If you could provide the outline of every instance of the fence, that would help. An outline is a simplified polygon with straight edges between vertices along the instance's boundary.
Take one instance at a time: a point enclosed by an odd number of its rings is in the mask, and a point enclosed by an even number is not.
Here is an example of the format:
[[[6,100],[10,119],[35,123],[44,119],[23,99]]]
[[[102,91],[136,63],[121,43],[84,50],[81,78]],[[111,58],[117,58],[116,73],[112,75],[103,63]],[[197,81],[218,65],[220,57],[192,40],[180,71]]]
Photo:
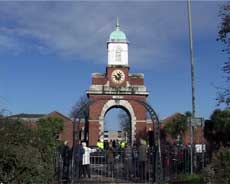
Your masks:
[[[70,161],[68,166],[63,164],[63,160],[61,156],[57,154],[55,161],[55,170],[56,172],[55,177],[58,183],[101,183],[155,183],[155,171],[156,151],[153,147],[149,147],[146,154],[146,158],[143,160],[140,159],[140,154],[142,154],[138,152],[138,149],[132,148],[128,150],[126,149],[110,150],[98,150],[95,152],[90,154],[90,178],[88,177],[87,168],[79,167],[80,173],[80,178],[76,177],[75,168],[72,169]],[[165,145],[162,149],[162,170],[163,180],[168,182],[176,179],[179,174],[190,173],[190,148],[182,145],[173,146],[169,145]],[[199,154],[194,154],[195,159],[194,170],[198,171],[202,168],[201,155]]]

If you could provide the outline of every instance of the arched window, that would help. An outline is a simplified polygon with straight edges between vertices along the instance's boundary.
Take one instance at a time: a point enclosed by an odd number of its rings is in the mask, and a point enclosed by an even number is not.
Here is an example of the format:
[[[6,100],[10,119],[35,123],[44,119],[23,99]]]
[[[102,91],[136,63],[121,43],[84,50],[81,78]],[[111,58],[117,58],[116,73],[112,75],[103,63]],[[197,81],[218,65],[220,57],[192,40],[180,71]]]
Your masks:
[[[118,63],[122,62],[121,61],[121,55],[122,49],[119,45],[116,49],[115,56],[115,61]]]

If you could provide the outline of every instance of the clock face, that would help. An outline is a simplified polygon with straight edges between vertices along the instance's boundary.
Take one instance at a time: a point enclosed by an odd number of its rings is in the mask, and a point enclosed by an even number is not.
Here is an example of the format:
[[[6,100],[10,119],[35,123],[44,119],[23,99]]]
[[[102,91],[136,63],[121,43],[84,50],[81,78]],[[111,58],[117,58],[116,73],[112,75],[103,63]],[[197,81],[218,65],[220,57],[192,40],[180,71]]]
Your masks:
[[[118,84],[122,83],[125,79],[125,75],[123,71],[121,70],[114,70],[112,73],[111,77],[113,82]]]

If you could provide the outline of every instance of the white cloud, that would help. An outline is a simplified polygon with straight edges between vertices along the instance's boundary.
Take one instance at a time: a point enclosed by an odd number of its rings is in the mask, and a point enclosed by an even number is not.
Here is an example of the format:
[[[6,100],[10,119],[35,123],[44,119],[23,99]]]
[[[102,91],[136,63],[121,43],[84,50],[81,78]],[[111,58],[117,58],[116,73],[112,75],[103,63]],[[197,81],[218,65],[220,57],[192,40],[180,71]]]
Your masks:
[[[106,42],[110,33],[114,28],[116,16],[120,16],[121,28],[127,35],[130,42],[130,53],[133,53],[130,57],[130,63],[136,64],[140,64],[144,62],[153,65],[160,62],[169,62],[179,57],[180,47],[181,41],[188,41],[187,11],[186,2],[144,2],[108,3],[98,2],[94,3],[90,2],[17,2],[0,2],[0,48],[2,53],[8,49],[18,54],[26,51],[30,51],[34,49],[38,52],[52,53],[67,57],[72,56],[106,63]],[[207,30],[214,30],[217,26],[217,16],[218,8],[217,3],[211,2],[202,2],[204,3],[195,2],[192,7],[194,30],[199,37],[209,36]]]
[[[1,34],[0,37],[0,53],[3,52],[13,51],[14,54],[17,54],[21,52],[20,46],[17,41],[7,35]]]

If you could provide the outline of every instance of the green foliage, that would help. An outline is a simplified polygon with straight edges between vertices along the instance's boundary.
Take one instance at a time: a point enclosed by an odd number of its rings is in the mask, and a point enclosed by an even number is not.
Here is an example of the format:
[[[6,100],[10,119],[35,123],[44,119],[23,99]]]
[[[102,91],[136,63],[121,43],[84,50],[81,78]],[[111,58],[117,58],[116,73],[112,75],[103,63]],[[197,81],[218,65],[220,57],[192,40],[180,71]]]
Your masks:
[[[41,181],[47,181],[48,178],[44,177],[44,166],[40,163],[41,157],[41,153],[40,155],[39,149],[32,145],[36,139],[36,137],[34,137],[35,133],[32,129],[30,129],[21,123],[17,122],[15,123],[6,123],[4,127],[0,131],[0,148],[1,146],[0,153],[0,182],[7,183],[37,183]]]
[[[204,131],[204,136],[207,141],[212,144],[211,146],[212,150],[217,150],[220,146],[221,145],[225,146],[229,146],[230,142],[230,110],[228,109],[223,110],[218,109],[214,110],[210,118],[210,120],[206,120],[205,122]]]
[[[221,147],[217,153],[215,154],[214,155],[210,164],[205,168],[203,172],[204,178],[206,183],[219,184],[229,184],[230,182],[230,148],[227,148]]]
[[[217,129],[217,131],[230,131],[230,110],[228,109],[223,110],[217,109],[216,109],[211,116],[211,120],[217,123],[214,126],[215,129]]]
[[[47,145],[52,149],[56,147],[58,143],[56,140],[57,140],[57,137],[60,132],[63,131],[64,126],[63,121],[62,119],[57,118],[53,118],[47,117],[49,118],[40,119],[38,123],[38,127],[37,130],[38,136],[44,138],[39,141],[45,141],[40,143],[42,143],[42,145]]]
[[[177,138],[178,135],[183,136],[187,128],[187,117],[184,115],[182,115],[174,119],[170,122],[167,122],[166,126],[165,124],[165,132],[170,135],[171,135],[172,138]]]
[[[229,108],[230,102],[230,90],[229,86],[230,76],[230,56],[229,58],[230,50],[230,3],[228,2],[227,2],[222,6],[220,8],[220,14],[219,12],[220,21],[217,40],[223,43],[225,47],[222,51],[228,55],[228,59],[224,64],[222,68],[223,73],[224,72],[226,80],[226,86],[217,88],[219,89],[217,96],[218,104],[222,104],[220,103],[226,104]]]
[[[222,143],[224,145],[228,145],[228,144],[230,141],[230,110],[228,109],[223,110],[217,109],[216,109],[211,116],[211,120],[213,123],[213,133],[215,134],[218,143]]]
[[[62,125],[60,120],[49,118],[45,120],[41,120],[38,124],[38,128],[31,129],[26,123],[16,122],[10,122],[4,123],[4,126],[0,130],[0,183],[8,183],[13,184],[15,183],[32,184],[48,183],[52,180],[54,172],[53,161],[53,154],[56,147],[58,143],[54,135],[58,133],[61,129]]]
[[[201,175],[195,174],[190,175],[192,174],[181,174],[179,175],[178,175],[177,179],[180,183],[181,182],[188,184],[202,184],[204,183],[203,178]]]

